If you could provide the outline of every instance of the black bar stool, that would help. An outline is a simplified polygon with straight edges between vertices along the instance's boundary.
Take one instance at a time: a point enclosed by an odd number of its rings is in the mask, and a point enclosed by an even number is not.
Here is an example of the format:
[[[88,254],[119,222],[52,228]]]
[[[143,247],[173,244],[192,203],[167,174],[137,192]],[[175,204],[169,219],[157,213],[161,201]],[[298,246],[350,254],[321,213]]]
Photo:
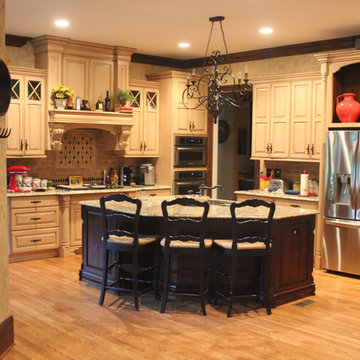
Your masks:
[[[142,204],[140,200],[131,198],[122,194],[114,194],[109,196],[100,198],[100,202],[103,219],[103,269],[101,291],[99,301],[99,305],[103,304],[106,290],[110,290],[126,292],[132,292],[134,296],[135,309],[139,311],[138,297],[139,293],[151,290],[153,285],[157,286],[157,272],[158,261],[154,261],[153,266],[139,267],[138,256],[139,252],[156,252],[156,248],[158,244],[158,239],[151,235],[139,235],[138,231],[139,225],[139,217]],[[115,265],[117,269],[116,281],[108,285],[108,273]],[[152,280],[143,279],[139,279],[138,274],[152,271]],[[114,258],[117,259],[109,266],[109,251],[115,252]],[[132,287],[125,287],[126,281],[132,283]],[[145,284],[144,289],[138,289],[138,284]],[[126,258],[126,253],[130,254],[129,261]],[[155,292],[159,292],[156,287]]]
[[[268,298],[268,288],[270,267],[269,264],[270,260],[271,242],[270,235],[271,225],[275,209],[275,204],[266,202],[261,200],[254,199],[245,201],[240,203],[232,203],[230,209],[232,220],[232,239],[228,239],[214,240],[214,250],[219,254],[224,254],[230,257],[231,265],[230,273],[223,272],[216,268],[214,276],[215,300],[216,301],[217,294],[228,301],[228,309],[227,316],[231,318],[233,300],[235,296],[236,288],[237,262],[240,257],[261,257],[261,278],[259,283],[263,283],[257,296],[260,297],[260,292],[263,291],[264,303],[268,315],[272,314]],[[217,287],[217,283],[216,279],[219,274],[230,280],[230,286],[227,292],[220,291]]]
[[[162,210],[164,219],[163,238],[160,243],[162,251],[164,255],[164,285],[162,302],[160,312],[164,314],[166,306],[170,284],[169,283],[170,264],[172,255],[194,255],[200,257],[199,284],[199,292],[201,303],[202,314],[206,316],[205,301],[205,272],[207,271],[206,260],[206,253],[212,245],[212,239],[205,239],[205,227],[209,210],[209,204],[206,202],[200,202],[190,198],[179,198],[172,201],[162,201]],[[177,293],[177,295],[191,295],[188,293]],[[171,272],[178,272],[185,269],[176,269]]]

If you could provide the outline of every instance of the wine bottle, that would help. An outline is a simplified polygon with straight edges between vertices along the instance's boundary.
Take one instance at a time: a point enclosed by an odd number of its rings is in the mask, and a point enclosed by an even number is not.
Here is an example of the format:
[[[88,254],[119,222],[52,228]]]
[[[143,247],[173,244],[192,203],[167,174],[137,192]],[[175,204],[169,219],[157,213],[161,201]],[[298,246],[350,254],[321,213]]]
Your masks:
[[[111,100],[109,96],[109,91],[106,92],[105,103],[105,111],[109,112],[111,107]]]

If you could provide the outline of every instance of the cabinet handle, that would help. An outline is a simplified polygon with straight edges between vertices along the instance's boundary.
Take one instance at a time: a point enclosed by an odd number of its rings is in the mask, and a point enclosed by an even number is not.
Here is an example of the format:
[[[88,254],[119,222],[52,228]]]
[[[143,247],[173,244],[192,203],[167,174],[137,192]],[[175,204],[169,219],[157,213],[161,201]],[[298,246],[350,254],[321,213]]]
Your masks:
[[[312,155],[314,155],[314,144],[312,144],[311,149]]]
[[[270,143],[270,147],[269,150],[270,148],[270,153],[272,153],[272,143]]]
[[[269,150],[270,148],[268,143],[266,147],[266,152],[269,153]]]
[[[144,151],[145,151],[147,146],[145,141],[144,143]]]
[[[41,201],[39,200],[34,200],[32,201],[29,202],[35,204],[37,203],[41,203]]]
[[[193,121],[192,124],[192,130],[195,130],[195,125]]]
[[[23,150],[23,140],[21,140],[20,145],[20,150]]]
[[[31,220],[41,220],[41,218],[39,217],[34,217],[36,218],[31,218]]]
[[[310,147],[309,143],[306,149],[308,155],[309,153],[310,155]]]
[[[140,151],[142,151],[143,145],[142,141],[140,144]]]
[[[192,128],[192,124],[193,123],[189,122],[189,129],[191,132]]]
[[[27,151],[28,147],[28,143],[26,138],[25,140],[25,151]]]
[[[34,239],[30,240],[30,242],[35,242],[33,243],[39,242],[42,240],[40,239]]]

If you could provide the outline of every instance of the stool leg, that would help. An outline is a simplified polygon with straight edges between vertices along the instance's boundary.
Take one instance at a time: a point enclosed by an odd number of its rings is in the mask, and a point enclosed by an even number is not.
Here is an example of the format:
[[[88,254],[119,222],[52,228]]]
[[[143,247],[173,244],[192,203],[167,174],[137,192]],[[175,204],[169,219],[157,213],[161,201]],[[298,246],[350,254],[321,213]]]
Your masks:
[[[271,308],[269,302],[268,289],[269,273],[269,256],[266,254],[264,258],[264,282],[264,304],[266,308],[268,316],[269,315],[271,315]]]
[[[232,315],[232,306],[234,295],[236,280],[237,261],[237,257],[236,254],[232,254],[231,259],[231,271],[230,288],[229,303],[227,317],[231,317]]]
[[[164,273],[164,282],[163,286],[164,286],[163,292],[163,296],[161,308],[160,313],[164,313],[165,311],[167,301],[168,293],[169,273],[169,262],[170,264],[169,257],[169,250],[167,246],[165,249],[165,254]]]
[[[200,250],[200,298],[201,302],[202,314],[206,316],[206,311],[204,297],[204,251]]]
[[[138,311],[139,311],[138,297],[138,254],[137,249],[134,249],[132,254],[133,274],[133,290],[134,294],[135,310]]]
[[[101,305],[102,305],[104,300],[107,282],[108,268],[108,264],[109,250],[104,247],[103,250],[103,264],[102,279],[101,292],[98,304]]]
[[[159,286],[159,282],[160,262],[160,250],[158,246],[156,246],[156,247],[154,250],[154,258],[153,277],[153,283],[154,295],[157,300],[160,300]]]

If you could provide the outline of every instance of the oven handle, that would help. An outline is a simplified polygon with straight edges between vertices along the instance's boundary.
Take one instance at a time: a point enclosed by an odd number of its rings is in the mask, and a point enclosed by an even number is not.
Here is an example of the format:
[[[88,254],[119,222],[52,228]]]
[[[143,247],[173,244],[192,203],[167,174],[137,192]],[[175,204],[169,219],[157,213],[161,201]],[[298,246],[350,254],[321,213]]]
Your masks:
[[[176,150],[181,151],[190,151],[195,150],[200,148],[202,147],[176,147]]]
[[[201,181],[193,181],[183,182],[175,181],[176,185],[181,185],[179,186],[188,185],[196,185],[200,184],[198,185],[204,184],[204,182],[205,180]]]

